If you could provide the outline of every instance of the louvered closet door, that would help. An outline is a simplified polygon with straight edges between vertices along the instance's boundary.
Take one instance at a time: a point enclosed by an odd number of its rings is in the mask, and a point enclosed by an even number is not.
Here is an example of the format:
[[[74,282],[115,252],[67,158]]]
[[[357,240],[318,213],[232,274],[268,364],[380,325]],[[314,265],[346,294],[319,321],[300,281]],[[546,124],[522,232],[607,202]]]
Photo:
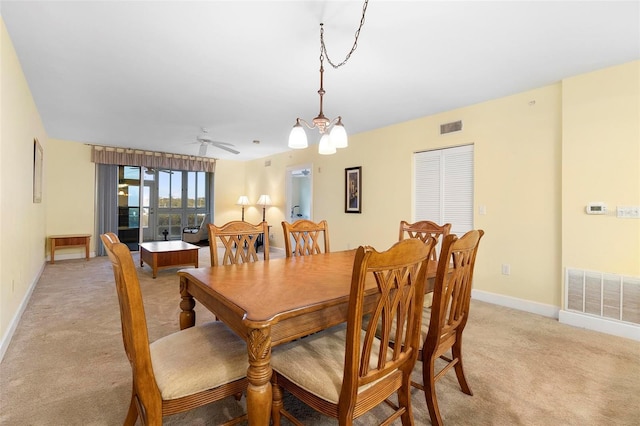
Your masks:
[[[428,220],[441,224],[448,223],[452,224],[451,232],[460,236],[473,228],[473,144],[458,147],[414,153],[414,221]]]

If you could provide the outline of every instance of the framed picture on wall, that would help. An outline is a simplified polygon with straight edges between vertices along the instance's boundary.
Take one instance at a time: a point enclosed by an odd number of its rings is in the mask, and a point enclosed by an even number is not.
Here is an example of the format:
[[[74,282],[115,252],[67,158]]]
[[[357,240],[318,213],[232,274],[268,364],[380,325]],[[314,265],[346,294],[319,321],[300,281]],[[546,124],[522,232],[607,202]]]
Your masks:
[[[37,139],[34,139],[33,158],[33,203],[41,203],[42,197],[42,190],[43,168],[43,151],[42,147]]]
[[[361,213],[362,195],[362,178],[361,167],[345,168],[345,213]]]

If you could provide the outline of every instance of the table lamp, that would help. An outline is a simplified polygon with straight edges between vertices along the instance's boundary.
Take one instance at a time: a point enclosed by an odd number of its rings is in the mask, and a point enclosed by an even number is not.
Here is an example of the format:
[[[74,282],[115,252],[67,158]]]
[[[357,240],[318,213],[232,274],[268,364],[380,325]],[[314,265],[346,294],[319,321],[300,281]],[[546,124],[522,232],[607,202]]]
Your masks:
[[[239,197],[236,204],[242,206],[242,221],[244,221],[244,210],[246,205],[249,205],[249,200],[247,196],[243,195]]]
[[[272,205],[271,204],[271,200],[269,195],[264,194],[260,196],[258,202],[257,200],[257,205],[262,205],[263,207],[263,218],[262,220],[264,223],[265,219],[265,212],[266,206]]]

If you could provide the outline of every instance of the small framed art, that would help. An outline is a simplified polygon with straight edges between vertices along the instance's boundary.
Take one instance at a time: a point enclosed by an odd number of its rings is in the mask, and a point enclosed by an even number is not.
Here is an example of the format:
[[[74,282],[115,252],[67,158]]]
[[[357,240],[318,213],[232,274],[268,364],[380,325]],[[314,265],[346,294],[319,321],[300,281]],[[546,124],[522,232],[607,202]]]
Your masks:
[[[43,151],[42,147],[37,139],[34,139],[33,160],[33,203],[41,203],[42,197],[42,190],[43,168]]]
[[[345,213],[361,213],[362,195],[362,176],[361,167],[345,168]]]

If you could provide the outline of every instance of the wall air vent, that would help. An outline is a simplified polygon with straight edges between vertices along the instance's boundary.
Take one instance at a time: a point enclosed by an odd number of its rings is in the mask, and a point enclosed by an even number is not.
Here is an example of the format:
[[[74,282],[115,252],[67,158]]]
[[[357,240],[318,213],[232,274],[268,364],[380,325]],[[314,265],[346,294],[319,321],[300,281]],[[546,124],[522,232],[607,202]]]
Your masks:
[[[440,126],[440,134],[445,134],[462,130],[462,121],[460,120],[458,121],[442,124]]]
[[[607,319],[640,325],[640,277],[632,277],[571,268],[567,268],[565,279],[565,309],[574,312]]]

